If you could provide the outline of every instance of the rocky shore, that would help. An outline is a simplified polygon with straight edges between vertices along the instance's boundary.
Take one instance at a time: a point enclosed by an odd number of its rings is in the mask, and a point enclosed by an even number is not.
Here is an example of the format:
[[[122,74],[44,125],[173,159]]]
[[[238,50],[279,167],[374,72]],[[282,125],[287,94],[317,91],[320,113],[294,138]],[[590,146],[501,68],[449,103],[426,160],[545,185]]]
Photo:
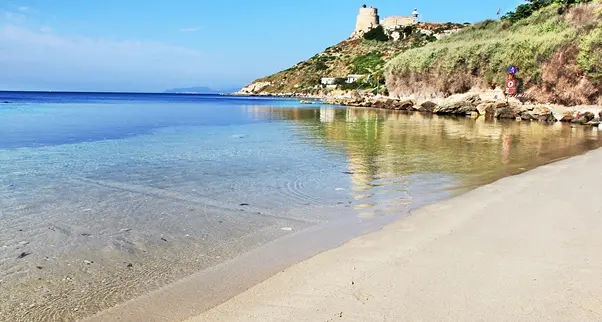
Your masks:
[[[519,121],[563,122],[596,126],[601,125],[602,115],[602,107],[577,107],[573,108],[567,107],[561,108],[547,105],[523,104],[517,100],[483,100],[479,94],[457,94],[438,102],[430,101],[420,101],[409,99],[399,99],[384,97],[356,97],[352,98],[344,97],[323,99],[324,104],[374,108],[429,113],[441,115],[452,115],[476,117],[483,116],[487,118],[504,119],[513,119]]]

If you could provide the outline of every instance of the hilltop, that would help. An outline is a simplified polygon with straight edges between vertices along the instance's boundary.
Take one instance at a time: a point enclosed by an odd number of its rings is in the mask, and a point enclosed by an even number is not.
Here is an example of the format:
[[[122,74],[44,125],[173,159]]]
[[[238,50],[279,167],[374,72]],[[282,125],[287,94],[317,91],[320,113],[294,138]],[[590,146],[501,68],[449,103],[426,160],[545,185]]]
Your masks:
[[[424,46],[460,29],[464,28],[467,24],[448,23],[421,23],[417,21],[417,17],[405,17],[397,16],[389,17],[380,21],[376,8],[368,8],[364,6],[360,10],[357,20],[357,25],[351,37],[283,71],[256,80],[239,91],[239,94],[266,95],[278,94],[283,95],[301,94],[316,95],[324,95],[336,89],[345,91],[352,90],[357,90],[369,92],[386,92],[384,72],[387,62],[400,53],[410,49]],[[357,81],[347,82],[346,78],[350,75],[362,76]],[[331,78],[330,83],[326,81],[322,78]]]

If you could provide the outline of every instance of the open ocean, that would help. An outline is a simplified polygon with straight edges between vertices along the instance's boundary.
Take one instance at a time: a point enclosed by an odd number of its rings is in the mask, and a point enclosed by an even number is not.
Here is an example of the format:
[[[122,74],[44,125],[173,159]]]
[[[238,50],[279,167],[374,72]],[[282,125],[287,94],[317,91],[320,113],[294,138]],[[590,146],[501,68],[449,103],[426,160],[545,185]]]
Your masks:
[[[602,145],[600,130],[556,124],[442,117],[393,111],[318,105],[302,105],[294,99],[167,94],[0,92],[0,297],[0,321],[66,321],[83,318],[254,250],[291,236],[297,236],[296,247],[307,256],[407,215],[411,209],[456,195],[506,176],[516,174],[555,160],[582,153]],[[305,232],[323,226],[328,227],[310,241],[303,238]],[[295,247],[274,256],[299,260]],[[268,260],[263,269],[274,269]]]

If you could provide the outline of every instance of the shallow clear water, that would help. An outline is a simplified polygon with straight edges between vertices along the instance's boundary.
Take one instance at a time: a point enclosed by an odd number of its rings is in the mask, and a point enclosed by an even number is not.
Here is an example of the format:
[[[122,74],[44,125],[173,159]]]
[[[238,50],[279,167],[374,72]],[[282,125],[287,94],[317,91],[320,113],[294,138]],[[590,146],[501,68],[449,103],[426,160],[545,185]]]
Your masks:
[[[271,241],[325,223],[374,221],[374,230],[384,222],[377,218],[397,218],[415,207],[447,197],[554,160],[597,148],[602,144],[599,130],[587,127],[447,118],[391,111],[312,105],[300,106],[297,100],[189,95],[41,93],[0,93],[0,118],[0,251],[0,320],[67,320],[86,316],[213,265]]]

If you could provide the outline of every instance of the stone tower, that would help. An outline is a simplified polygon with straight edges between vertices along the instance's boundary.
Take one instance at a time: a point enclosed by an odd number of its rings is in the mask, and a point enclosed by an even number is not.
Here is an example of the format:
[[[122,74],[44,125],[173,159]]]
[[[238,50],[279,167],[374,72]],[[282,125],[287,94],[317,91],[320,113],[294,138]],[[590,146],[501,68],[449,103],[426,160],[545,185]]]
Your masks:
[[[380,23],[377,8],[367,7],[364,4],[360,9],[357,17],[356,26],[354,34],[361,34],[366,32],[373,28],[377,27]]]

